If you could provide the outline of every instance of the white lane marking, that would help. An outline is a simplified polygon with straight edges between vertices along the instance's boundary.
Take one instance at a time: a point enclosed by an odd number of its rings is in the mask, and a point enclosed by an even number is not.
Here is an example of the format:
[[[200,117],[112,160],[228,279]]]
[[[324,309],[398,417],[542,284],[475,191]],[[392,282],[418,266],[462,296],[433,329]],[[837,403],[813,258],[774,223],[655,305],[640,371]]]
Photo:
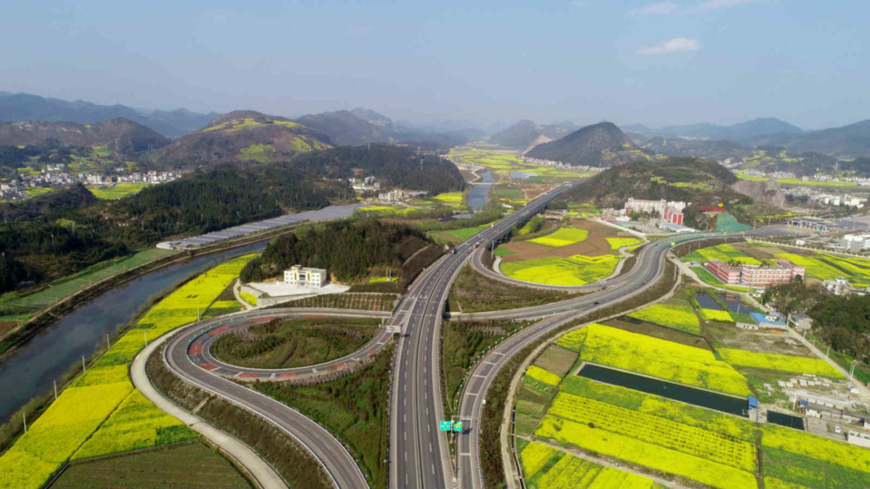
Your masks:
[[[433,450],[432,443],[430,441],[429,446],[430,454]]]
[[[484,375],[478,374],[475,374],[471,377],[473,377],[488,378]]]
[[[473,454],[469,453],[461,453],[460,456],[469,456],[469,457]]]

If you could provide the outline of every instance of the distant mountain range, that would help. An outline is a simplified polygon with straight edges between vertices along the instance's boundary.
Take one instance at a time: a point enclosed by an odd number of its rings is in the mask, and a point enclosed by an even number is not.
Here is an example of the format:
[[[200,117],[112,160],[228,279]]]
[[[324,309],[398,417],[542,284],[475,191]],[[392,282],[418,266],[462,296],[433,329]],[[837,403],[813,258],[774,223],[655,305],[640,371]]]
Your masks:
[[[471,140],[478,139],[483,135],[479,131],[472,128],[464,129],[437,129],[430,127],[421,127],[405,122],[396,124],[388,117],[369,109],[358,108],[349,111],[345,110],[304,115],[294,120],[306,126],[326,134],[335,146],[352,146],[373,143],[405,143],[416,146],[422,146],[428,149],[447,148],[464,144]]]
[[[609,167],[632,161],[653,159],[653,157],[637,147],[618,127],[608,121],[582,128],[556,140],[538,145],[526,153],[526,157],[560,162],[578,166]]]
[[[93,124],[80,124],[72,122],[47,122],[39,121],[13,122],[0,122],[0,145],[16,146],[41,145],[48,141],[65,146],[94,148],[104,145],[110,153],[121,154],[129,154],[163,147],[170,143],[169,139],[151,129],[133,121],[123,118],[115,118]]]
[[[527,149],[534,144],[538,144],[558,139],[565,136],[578,128],[575,124],[569,121],[565,121],[553,124],[539,125],[529,120],[521,120],[511,126],[490,136],[488,141],[493,144],[513,149]]]
[[[220,115],[216,113],[202,114],[190,112],[184,109],[169,111],[144,111],[121,105],[101,105],[79,100],[73,102],[23,93],[12,94],[7,92],[0,92],[0,121],[9,122],[19,122],[33,120],[52,122],[73,122],[81,124],[92,124],[116,118],[124,118],[146,126],[169,138],[175,138],[198,130]]]
[[[675,156],[699,156],[721,158],[739,156],[738,153],[756,148],[782,148],[794,154],[809,152],[844,158],[870,157],[870,120],[844,126],[815,131],[807,131],[776,118],[760,118],[728,126],[721,126],[710,124],[698,124],[682,126],[669,126],[653,130],[639,124],[626,125],[622,127],[636,143],[652,151],[656,151]]]
[[[681,126],[666,126],[654,131],[657,134],[672,137],[695,138],[723,140],[728,140],[740,142],[763,135],[780,134],[796,135],[804,133],[803,129],[781,120],[774,118],[759,118],[728,126],[722,126],[704,123]]]

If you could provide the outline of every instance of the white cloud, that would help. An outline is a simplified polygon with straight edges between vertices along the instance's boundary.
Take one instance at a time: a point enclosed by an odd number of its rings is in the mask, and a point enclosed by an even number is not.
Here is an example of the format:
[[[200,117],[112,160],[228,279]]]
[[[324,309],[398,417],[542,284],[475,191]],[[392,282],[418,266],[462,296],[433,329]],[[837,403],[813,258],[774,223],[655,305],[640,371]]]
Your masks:
[[[697,7],[699,11],[704,11],[715,10],[733,7],[749,3],[753,0],[707,0]]]
[[[696,40],[684,37],[680,37],[664,41],[656,45],[639,48],[635,54],[645,56],[671,54],[676,53],[697,51],[700,47],[700,43]]]
[[[627,15],[634,16],[644,16],[667,15],[671,15],[675,14],[679,11],[679,7],[673,3],[668,1],[647,5],[643,7],[629,11]]]

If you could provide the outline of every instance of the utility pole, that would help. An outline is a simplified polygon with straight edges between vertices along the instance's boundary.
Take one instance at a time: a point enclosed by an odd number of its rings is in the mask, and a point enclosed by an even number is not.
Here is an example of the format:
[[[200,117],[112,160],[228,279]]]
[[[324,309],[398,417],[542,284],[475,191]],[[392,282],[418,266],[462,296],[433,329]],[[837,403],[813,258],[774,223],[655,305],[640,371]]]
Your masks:
[[[111,347],[110,342],[109,334],[107,332],[106,336],[107,350],[111,349],[109,348]]]
[[[82,355],[82,359],[83,373],[86,372],[86,366],[85,359],[84,355]]]
[[[830,345],[829,345],[826,352],[826,358],[828,358],[830,349],[831,348]]]
[[[26,434],[27,430],[26,413],[22,412],[23,419],[24,431]]]
[[[56,401],[58,396],[57,392],[57,388],[56,381],[53,381],[54,389],[54,395]]]
[[[143,331],[144,342],[146,347],[147,347],[147,331]]]

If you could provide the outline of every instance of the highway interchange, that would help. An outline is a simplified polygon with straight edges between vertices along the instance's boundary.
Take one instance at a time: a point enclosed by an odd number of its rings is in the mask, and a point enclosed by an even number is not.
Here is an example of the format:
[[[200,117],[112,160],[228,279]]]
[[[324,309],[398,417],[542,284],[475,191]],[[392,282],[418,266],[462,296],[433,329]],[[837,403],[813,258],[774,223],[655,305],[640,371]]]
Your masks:
[[[642,248],[632,269],[600,286],[590,286],[588,295],[540,306],[461,315],[462,320],[501,320],[544,319],[502,342],[477,363],[469,374],[459,404],[459,418],[464,424],[464,431],[456,437],[456,460],[450,455],[447,434],[438,430],[439,422],[445,419],[442,398],[440,336],[446,301],[453,282],[468,260],[479,260],[486,246],[508,234],[514,225],[521,225],[573,185],[565,184],[529,202],[525,207],[487,228],[442,257],[420,274],[394,311],[387,324],[401,330],[394,359],[390,406],[389,484],[391,488],[482,488],[478,450],[480,433],[476,428],[483,408],[485,393],[502,366],[526,346],[579,316],[621,301],[651,287],[663,269],[670,242],[660,241]],[[316,375],[342,368],[376,353],[389,344],[390,337],[382,328],[366,346],[351,354],[324,364],[294,369],[248,369],[220,363],[208,351],[216,338],[233,328],[278,317],[290,318],[306,315],[335,315],[381,317],[386,319],[387,314],[351,311],[291,309],[287,308],[243,312],[202,321],[180,331],[168,342],[163,359],[172,371],[186,381],[231,401],[271,421],[300,442],[320,461],[338,488],[359,488],[369,486],[353,457],[338,439],[312,420],[285,405],[234,382],[248,380],[286,380],[294,376]],[[708,238],[709,234],[675,237],[678,242]]]

